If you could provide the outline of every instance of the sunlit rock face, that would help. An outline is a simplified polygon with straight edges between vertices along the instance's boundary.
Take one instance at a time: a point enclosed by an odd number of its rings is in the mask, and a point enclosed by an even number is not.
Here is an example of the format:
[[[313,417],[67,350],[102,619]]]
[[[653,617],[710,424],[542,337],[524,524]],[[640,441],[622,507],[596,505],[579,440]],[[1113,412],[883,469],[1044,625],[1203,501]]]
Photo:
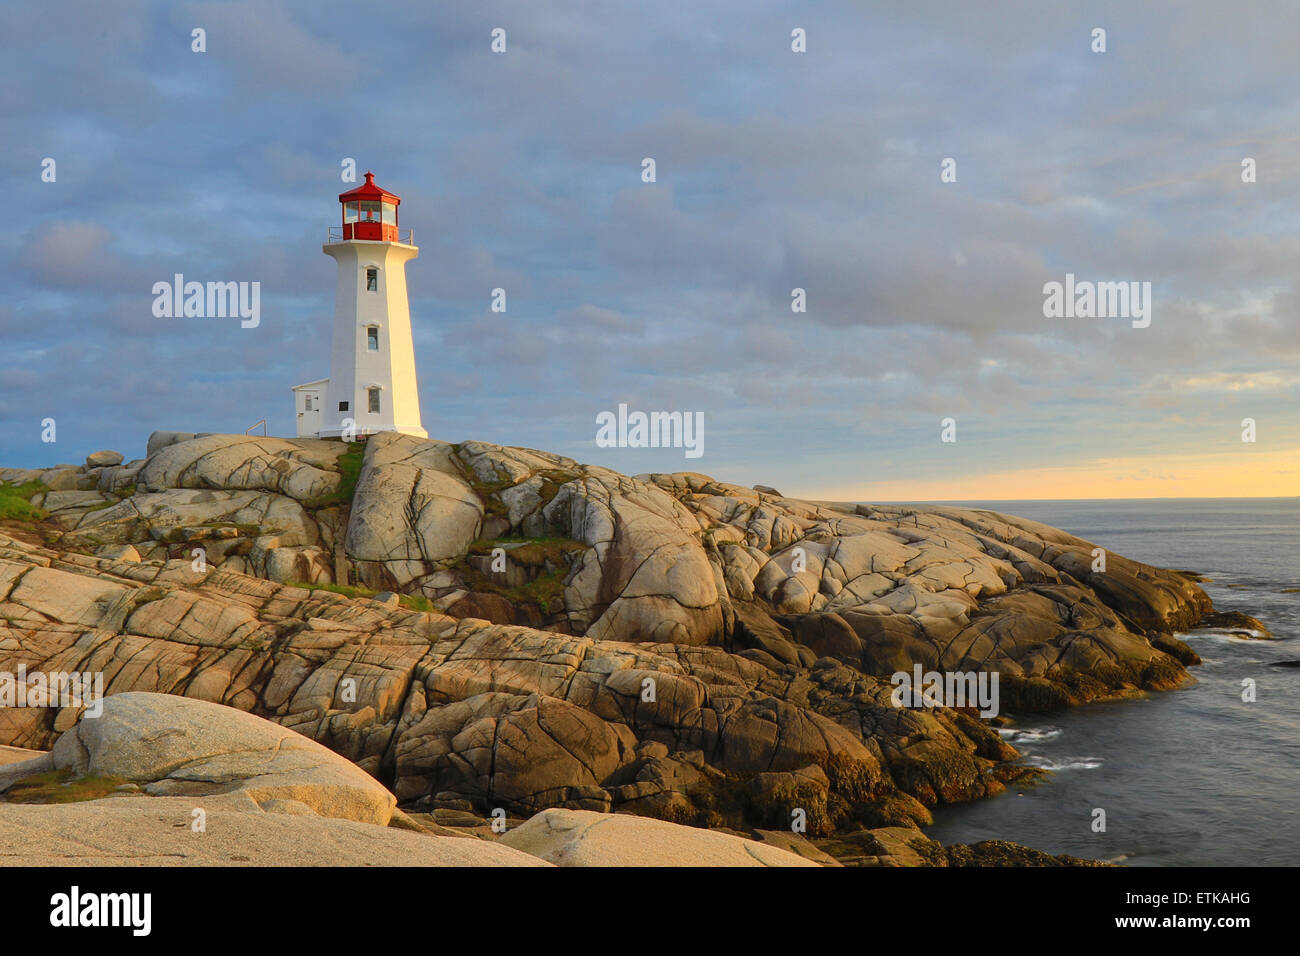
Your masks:
[[[154,436],[147,459],[124,463],[112,453],[55,472],[30,499],[46,516],[0,526],[0,670],[101,672],[107,694],[147,690],[220,703],[270,719],[329,747],[385,783],[407,807],[534,812],[545,808],[620,809],[707,826],[743,820],[780,829],[796,804],[822,832],[854,819],[874,826],[913,825],[934,805],[998,792],[1012,752],[972,710],[896,705],[892,675],[913,670],[998,674],[1001,711],[1038,710],[1181,683],[1195,657],[1171,632],[1193,625],[1211,604],[1189,575],[1137,564],[1048,526],[987,511],[806,502],[688,474],[627,476],[540,451],[381,434],[364,444],[167,433]],[[0,743],[47,750],[76,720],[71,708],[2,708]],[[8,470],[3,481],[40,481],[43,474]]]

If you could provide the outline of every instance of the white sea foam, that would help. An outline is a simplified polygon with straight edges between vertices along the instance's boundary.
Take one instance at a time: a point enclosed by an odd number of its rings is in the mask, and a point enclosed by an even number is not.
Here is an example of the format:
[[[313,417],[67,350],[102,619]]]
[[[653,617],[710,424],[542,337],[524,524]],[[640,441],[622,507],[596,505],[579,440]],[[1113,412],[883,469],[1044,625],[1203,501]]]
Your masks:
[[[1088,756],[1090,757],[1064,757],[1058,758],[1030,757],[1028,761],[1029,765],[1049,771],[1055,771],[1079,769],[1099,769],[1103,764],[1102,758]]]
[[[1061,735],[1061,729],[1049,726],[1040,728],[1002,728],[998,730],[999,735],[1005,740],[1012,744],[1018,744],[1033,743],[1055,739]]]
[[[1214,640],[1232,643],[1264,639],[1265,633],[1256,629],[1242,628],[1238,628],[1230,630],[1206,629],[1190,633],[1179,633],[1174,636],[1181,640]]]

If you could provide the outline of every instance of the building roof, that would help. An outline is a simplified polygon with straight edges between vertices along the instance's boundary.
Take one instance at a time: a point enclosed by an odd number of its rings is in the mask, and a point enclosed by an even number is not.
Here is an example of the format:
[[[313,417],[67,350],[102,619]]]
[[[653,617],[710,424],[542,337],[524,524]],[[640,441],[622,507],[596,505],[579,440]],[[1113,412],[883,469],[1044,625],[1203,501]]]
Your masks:
[[[292,390],[296,390],[312,386],[327,384],[329,380],[327,377],[322,379],[313,381],[294,386],[293,385]]]
[[[374,177],[372,172],[368,171],[364,175],[366,180],[362,185],[339,195],[339,201],[342,203],[359,200],[378,201],[386,201],[398,205],[401,201],[399,197],[374,184]]]

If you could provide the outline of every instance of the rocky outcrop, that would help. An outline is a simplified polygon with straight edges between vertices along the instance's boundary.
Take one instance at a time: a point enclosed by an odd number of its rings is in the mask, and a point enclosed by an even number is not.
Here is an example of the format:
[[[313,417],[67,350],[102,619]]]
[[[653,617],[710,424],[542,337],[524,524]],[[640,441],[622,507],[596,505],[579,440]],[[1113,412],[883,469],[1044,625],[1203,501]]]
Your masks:
[[[1237,611],[1217,612],[1205,615],[1199,623],[1202,628],[1211,629],[1246,639],[1267,640],[1275,639],[1272,632],[1258,619]]]
[[[226,705],[266,718],[327,746],[382,782],[409,808],[532,814],[551,807],[598,812],[625,810],[692,825],[787,829],[796,810],[818,838],[851,827],[912,827],[928,819],[927,807],[999,792],[1015,752],[967,709],[894,707],[890,675],[897,671],[997,672],[1003,710],[1037,710],[1180,683],[1196,656],[1173,635],[1211,608],[1191,575],[1137,564],[1048,526],[988,511],[806,502],[693,474],[626,476],[534,450],[379,435],[360,448],[334,442],[156,433],[145,461],[0,474],[8,481],[56,480],[33,498],[50,516],[37,524],[0,527],[0,670],[101,672],[109,693],[158,692]],[[0,743],[47,749],[75,726],[71,709],[0,709]]]
[[[451,614],[611,640],[748,648],[791,666],[831,657],[870,675],[886,675],[918,663],[939,670],[998,670],[1017,706],[1074,702],[1133,687],[1167,687],[1184,677],[1172,657],[1192,661],[1178,646],[1152,640],[1191,626],[1211,607],[1191,575],[1144,566],[1045,525],[992,512],[937,507],[855,506],[800,501],[691,474],[626,476],[543,452],[470,442],[455,445],[389,433],[370,438],[352,489],[343,462],[361,449],[318,440],[156,433],[145,461],[73,470],[72,484],[94,490],[50,490],[33,498],[65,532],[60,547],[85,551],[131,544],[144,560],[189,557],[200,547],[206,564],[282,581],[325,583],[412,594]],[[47,472],[4,472],[13,480],[52,475]],[[116,478],[124,468],[134,477],[128,487]]]
[[[818,848],[844,866],[921,867],[1028,867],[1043,868],[1108,866],[1103,862],[1064,855],[1052,855],[1007,841],[990,840],[971,845],[960,844],[945,846],[914,829],[903,827],[884,827],[873,829],[865,829],[818,841]]]
[[[338,467],[339,443],[307,439],[288,440],[253,436],[209,435],[162,446],[151,452],[136,478],[140,489],[147,492],[179,488],[204,488],[228,490],[258,490],[282,495],[301,502],[321,501],[338,490],[341,479]]]
[[[48,514],[63,549],[102,553],[129,546],[143,559],[202,558],[202,562],[273,579],[316,583],[334,580],[334,546],[340,542],[346,522],[340,492],[345,479],[339,461],[346,448],[337,443],[309,440],[284,440],[262,437],[155,433],[148,458],[124,464],[117,452],[99,452],[88,457],[84,468],[64,467],[42,471],[0,470],[0,482],[39,481],[47,488],[31,500]]]
[[[152,795],[184,795],[194,797],[238,792],[248,795],[258,806],[289,801],[316,815],[387,826],[396,804],[395,798],[370,775],[325,747],[293,731],[247,713],[200,700],[155,693],[122,693],[103,700],[101,714],[83,718],[57,739],[51,752],[0,770],[0,790],[22,778],[49,773],[71,779],[93,777],[122,779]]]
[[[7,866],[270,866],[371,867],[394,866],[547,866],[546,862],[510,847],[486,841],[435,836],[353,821],[295,814],[285,810],[266,811],[244,794],[202,800],[177,797],[118,797],[67,804],[17,805],[0,803],[0,857]],[[194,809],[204,810],[204,831],[194,832]]]
[[[818,863],[770,844],[757,842],[729,834],[700,829],[687,829],[657,820],[626,815],[610,815],[585,811],[553,809],[538,814],[502,838],[501,843],[560,866],[652,866],[817,867]]]
[[[87,708],[75,726],[59,737],[53,751],[6,765],[0,773],[0,854],[9,864],[108,865],[447,865],[451,866],[622,865],[819,865],[772,844],[635,817],[551,810],[518,825],[497,842],[495,832],[476,839],[393,812],[394,796],[346,760],[294,732],[244,712],[206,702],[161,694],[125,693],[104,700],[101,713]]]
[[[600,810],[628,805],[690,823],[790,816],[788,808],[768,808],[742,785],[752,775],[824,765],[828,785],[821,797],[842,817],[873,813],[876,802],[901,788],[928,802],[981,795],[999,786],[989,773],[1008,752],[979,722],[948,710],[899,710],[889,704],[890,685],[827,658],[808,668],[773,668],[768,661],[710,646],[613,642],[409,610],[394,602],[350,599],[221,570],[195,571],[189,561],[133,562],[61,552],[0,538],[0,670],[100,672],[109,695],[148,690],[220,703],[266,717],[322,743],[392,786],[401,800],[418,806],[499,807],[523,814],[557,804]],[[0,709],[0,740],[45,750],[74,724],[72,708]]]
[[[10,865],[290,865],[531,866],[545,864],[531,855],[494,843],[430,834],[421,827],[392,828],[394,796],[355,766],[313,741],[250,714],[202,701],[158,694],[126,693],[104,700],[102,713],[85,712],[75,726],[58,738],[53,751],[7,764],[0,773],[0,856]]]
[[[348,556],[357,563],[360,579],[380,587],[438,588],[427,576],[439,570],[439,563],[465,555],[481,529],[484,506],[455,465],[454,449],[445,443],[421,441],[391,434],[378,436],[368,444],[366,460],[353,500],[346,541]]]

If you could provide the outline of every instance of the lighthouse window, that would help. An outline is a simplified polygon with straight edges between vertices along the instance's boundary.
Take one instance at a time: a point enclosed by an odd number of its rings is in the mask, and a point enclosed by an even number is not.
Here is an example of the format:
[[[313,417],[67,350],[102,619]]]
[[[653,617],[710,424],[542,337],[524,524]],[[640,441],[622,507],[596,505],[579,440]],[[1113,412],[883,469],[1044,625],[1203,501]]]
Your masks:
[[[367,327],[367,349],[373,351],[377,351],[379,347],[379,332],[378,327]]]
[[[382,203],[382,224],[395,226],[397,223],[397,208],[395,204],[387,203]]]
[[[369,412],[374,413],[380,412],[380,389],[371,387],[368,391],[368,408]]]
[[[381,218],[381,203],[377,201],[359,201],[360,220],[364,222],[379,222]]]
[[[367,284],[367,291],[377,291],[377,278],[378,272],[377,268],[369,268],[366,270]]]
[[[344,208],[344,219],[345,223],[352,223],[358,221],[358,203],[354,201],[345,203]]]

